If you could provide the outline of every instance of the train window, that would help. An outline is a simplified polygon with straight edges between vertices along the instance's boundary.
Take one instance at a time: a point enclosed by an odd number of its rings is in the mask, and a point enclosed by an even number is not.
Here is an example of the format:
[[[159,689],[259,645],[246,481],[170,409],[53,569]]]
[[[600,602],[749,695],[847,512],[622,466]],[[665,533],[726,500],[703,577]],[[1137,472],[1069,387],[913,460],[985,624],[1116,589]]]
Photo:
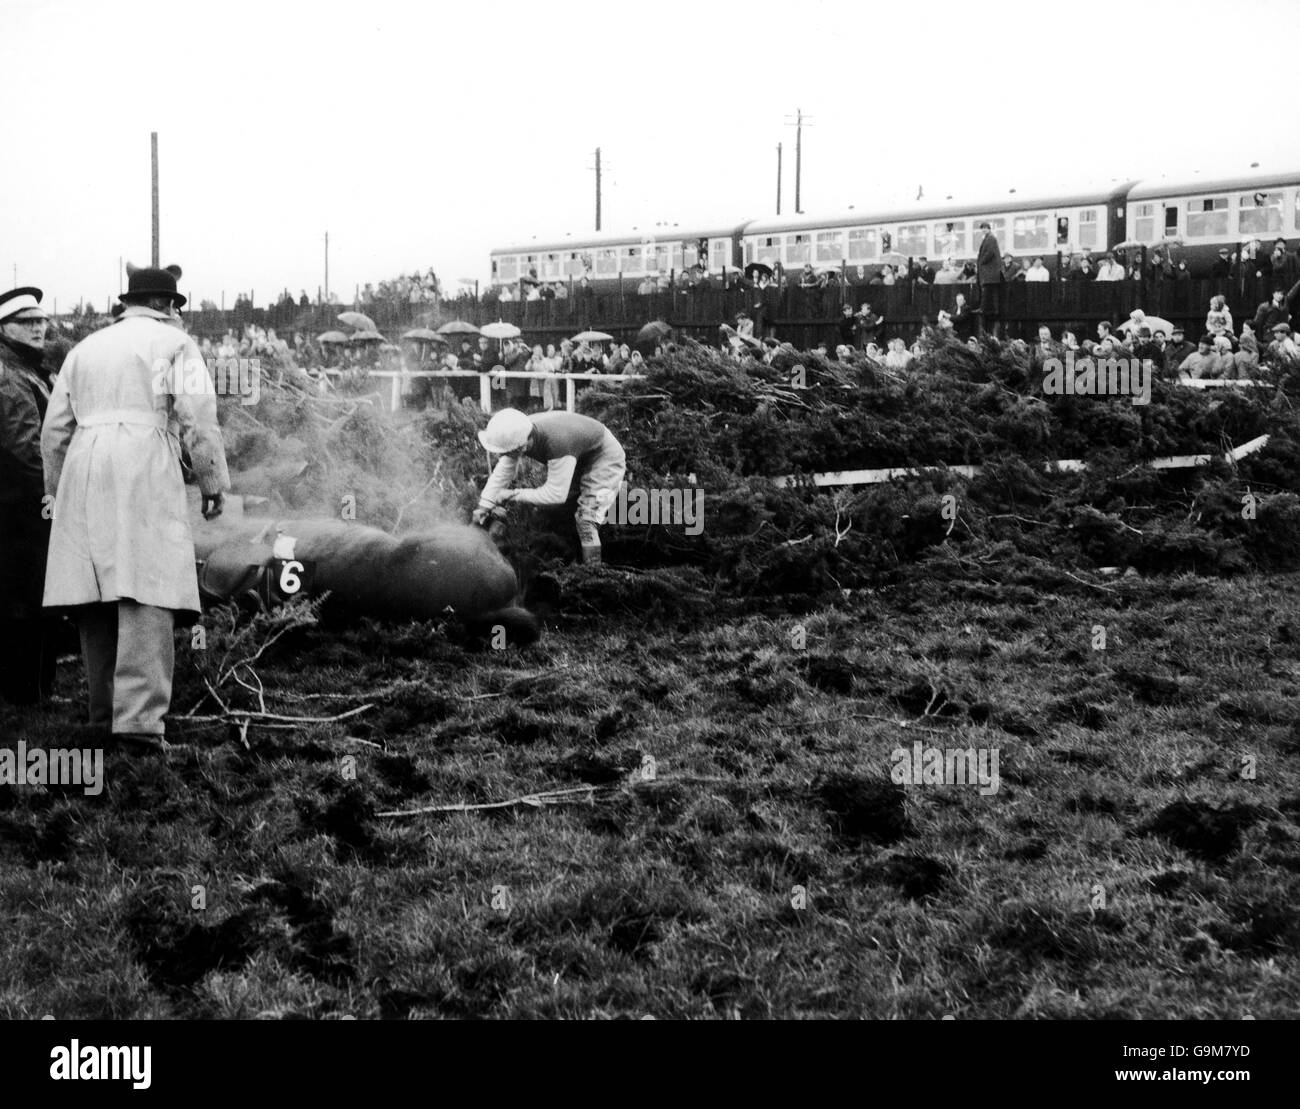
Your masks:
[[[1031,215],[1014,217],[1013,226],[1013,249],[1023,251],[1048,249],[1050,241],[1049,215],[1044,214]]]
[[[940,257],[957,257],[967,252],[966,241],[966,226],[965,221],[945,221],[934,224],[934,246],[936,255]]]
[[[816,238],[816,261],[821,262],[839,262],[843,260],[844,256],[843,236],[841,232],[833,231],[829,232],[818,232]]]
[[[1068,246],[1070,240],[1069,227],[1069,217],[1062,216],[1057,218],[1057,231],[1056,240],[1058,246]]]
[[[850,261],[858,261],[876,258],[878,251],[878,234],[876,229],[871,228],[849,230],[848,235],[848,257]],[[1297,219],[1300,219],[1300,208],[1297,208]]]
[[[1192,237],[1223,236],[1228,235],[1228,197],[1198,198],[1187,202],[1187,236]]]
[[[1155,215],[1156,205],[1152,203],[1139,203],[1134,206],[1134,219],[1133,238],[1140,242],[1153,242],[1155,238]]]
[[[563,263],[562,272],[564,276],[578,277],[582,276],[585,271],[581,255],[571,251],[566,257]]]
[[[499,278],[501,281],[510,282],[517,280],[519,273],[518,258],[515,256],[505,256],[500,259]]]
[[[1252,235],[1273,234],[1281,230],[1282,222],[1282,193],[1257,192],[1239,197],[1238,207],[1239,223],[1239,233],[1243,235]]]
[[[552,253],[543,255],[541,265],[540,276],[547,279],[554,279],[560,275],[560,255]]]
[[[1296,229],[1300,231],[1300,190],[1297,190],[1295,197],[1295,205],[1294,218],[1293,222]]]
[[[754,260],[761,263],[772,263],[780,260],[781,241],[779,236],[773,237],[759,237],[757,244]]]
[[[618,252],[613,247],[597,251],[595,268],[597,275],[605,275],[612,276],[618,273]]]
[[[929,226],[925,224],[899,226],[896,251],[910,257],[928,256],[929,252]]]
[[[710,241],[710,268],[719,271],[731,263],[730,248],[730,240],[719,238]]]
[[[1079,247],[1084,248],[1095,248],[1098,244],[1098,211],[1094,209],[1085,209],[1080,211],[1079,220]]]
[[[654,250],[654,261],[655,267],[658,272],[665,273],[671,268],[672,256],[672,248],[670,243],[656,243]]]
[[[793,234],[786,237],[786,261],[790,263],[807,263],[811,261],[811,239],[809,234]]]

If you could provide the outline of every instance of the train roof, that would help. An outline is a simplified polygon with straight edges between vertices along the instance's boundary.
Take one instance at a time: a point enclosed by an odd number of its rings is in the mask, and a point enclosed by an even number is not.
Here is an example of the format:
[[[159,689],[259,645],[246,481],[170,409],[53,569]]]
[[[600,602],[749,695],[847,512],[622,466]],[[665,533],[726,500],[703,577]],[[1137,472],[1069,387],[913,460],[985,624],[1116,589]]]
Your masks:
[[[723,226],[700,227],[696,226],[649,227],[642,230],[634,229],[622,232],[601,232],[588,235],[567,237],[560,240],[536,241],[493,248],[489,254],[526,254],[587,249],[638,243],[650,240],[681,241],[702,238],[729,238],[743,231],[745,222]]]
[[[926,203],[888,209],[853,211],[821,216],[807,215],[792,218],[782,217],[753,221],[744,228],[745,236],[780,232],[932,219],[961,215],[976,216],[986,213],[1012,212],[1093,204],[1101,205],[1126,195],[1133,182],[1129,181],[1090,191],[1052,195],[1025,195],[1011,194],[971,201],[946,201],[940,204]]]
[[[1197,175],[1174,178],[1147,179],[1138,182],[1129,195],[1130,200],[1135,200],[1189,194],[1203,194],[1232,192],[1263,189],[1273,186],[1292,185],[1300,181],[1300,168],[1291,167],[1277,170],[1258,169],[1246,174],[1221,177],[1204,177]]]

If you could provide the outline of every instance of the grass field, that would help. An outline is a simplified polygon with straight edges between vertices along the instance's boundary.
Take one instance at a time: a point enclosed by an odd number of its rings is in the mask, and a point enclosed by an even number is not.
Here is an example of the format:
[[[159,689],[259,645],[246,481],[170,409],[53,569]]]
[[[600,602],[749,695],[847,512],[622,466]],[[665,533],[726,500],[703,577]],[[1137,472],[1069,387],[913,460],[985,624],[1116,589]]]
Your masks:
[[[807,612],[704,612],[668,603],[611,623],[580,615],[562,594],[542,642],[524,650],[466,650],[429,626],[298,631],[257,666],[272,712],[330,716],[370,701],[374,708],[343,721],[279,730],[193,724],[172,729],[181,746],[165,755],[107,753],[105,790],[0,786],[0,1015],[7,1017],[720,1017],[1017,1018],[1294,1017],[1300,1000],[1300,737],[1294,692],[1300,669],[1300,577],[1094,579],[955,558],[941,552],[899,584]],[[63,663],[57,703],[33,715],[0,710],[6,745],[94,746],[101,742],[83,725],[80,663]],[[999,787],[892,782],[892,752],[920,745],[998,753]],[[551,803],[396,817],[381,814],[459,802],[479,804],[586,786]],[[174,711],[186,712],[202,693],[183,660]],[[645,575],[600,574],[614,590]],[[559,580],[573,597],[577,570]]]

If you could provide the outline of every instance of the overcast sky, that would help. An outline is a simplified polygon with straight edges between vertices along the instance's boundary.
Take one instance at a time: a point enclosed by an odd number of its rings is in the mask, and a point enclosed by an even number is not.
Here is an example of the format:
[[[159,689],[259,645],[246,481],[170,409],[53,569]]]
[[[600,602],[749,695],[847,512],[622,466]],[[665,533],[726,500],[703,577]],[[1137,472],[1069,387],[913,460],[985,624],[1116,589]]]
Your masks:
[[[102,308],[119,287],[119,257],[148,265],[150,250],[150,131],[160,132],[162,262],[184,266],[182,289],[196,300],[254,290],[259,305],[284,287],[314,294],[323,280],[324,232],[330,232],[330,285],[350,299],[354,286],[432,266],[448,285],[463,277],[485,278],[492,246],[587,232],[594,226],[594,147],[605,157],[604,227],[613,230],[763,217],[774,213],[776,143],[786,144],[783,211],[794,210],[794,130],[784,125],[799,107],[813,120],[804,132],[803,210],[816,213],[926,196],[979,195],[1143,177],[1300,164],[1292,107],[1300,56],[1300,5],[1295,1],[1039,3],[657,0],[635,4],[557,0],[446,3],[243,0],[139,6],[87,0],[0,0],[0,144],[0,287],[35,283],[63,310],[85,296]]]

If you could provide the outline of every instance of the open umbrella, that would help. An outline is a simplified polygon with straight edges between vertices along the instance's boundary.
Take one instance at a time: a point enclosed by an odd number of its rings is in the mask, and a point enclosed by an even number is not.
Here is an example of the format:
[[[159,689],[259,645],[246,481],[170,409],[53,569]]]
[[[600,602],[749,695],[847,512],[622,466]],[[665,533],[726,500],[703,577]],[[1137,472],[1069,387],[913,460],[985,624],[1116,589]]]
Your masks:
[[[497,322],[486,325],[480,329],[480,334],[485,337],[498,340],[512,339],[520,336],[521,332],[517,326],[498,320]]]
[[[908,260],[906,256],[898,252],[891,251],[881,255],[880,260],[881,264],[896,265],[901,265],[906,264]]]
[[[349,339],[344,333],[337,331],[327,331],[319,336],[317,341],[322,344],[341,343],[346,343]]]
[[[391,352],[400,352],[400,347],[396,344],[388,342],[383,342],[379,348],[380,351]]]
[[[613,341],[612,335],[597,331],[584,331],[574,336],[573,342],[602,342]]]
[[[356,343],[379,342],[381,343],[385,341],[383,335],[374,329],[355,332],[350,338],[350,341]]]
[[[436,329],[438,334],[443,335],[462,334],[471,335],[475,335],[479,334],[479,328],[472,324],[459,320],[455,320],[444,324]]]
[[[364,314],[356,311],[348,311],[342,313],[337,317],[339,321],[359,331],[376,331],[377,327],[373,320]]]
[[[634,340],[636,344],[647,343],[657,343],[671,334],[671,326],[661,320],[655,320],[647,323],[639,330]]]
[[[415,328],[403,334],[402,339],[423,342],[433,342],[446,344],[447,340],[436,332],[427,328]]]
[[[752,280],[759,276],[771,278],[773,275],[773,269],[769,266],[763,263],[757,262],[751,262],[745,266],[743,271],[746,278]]]

